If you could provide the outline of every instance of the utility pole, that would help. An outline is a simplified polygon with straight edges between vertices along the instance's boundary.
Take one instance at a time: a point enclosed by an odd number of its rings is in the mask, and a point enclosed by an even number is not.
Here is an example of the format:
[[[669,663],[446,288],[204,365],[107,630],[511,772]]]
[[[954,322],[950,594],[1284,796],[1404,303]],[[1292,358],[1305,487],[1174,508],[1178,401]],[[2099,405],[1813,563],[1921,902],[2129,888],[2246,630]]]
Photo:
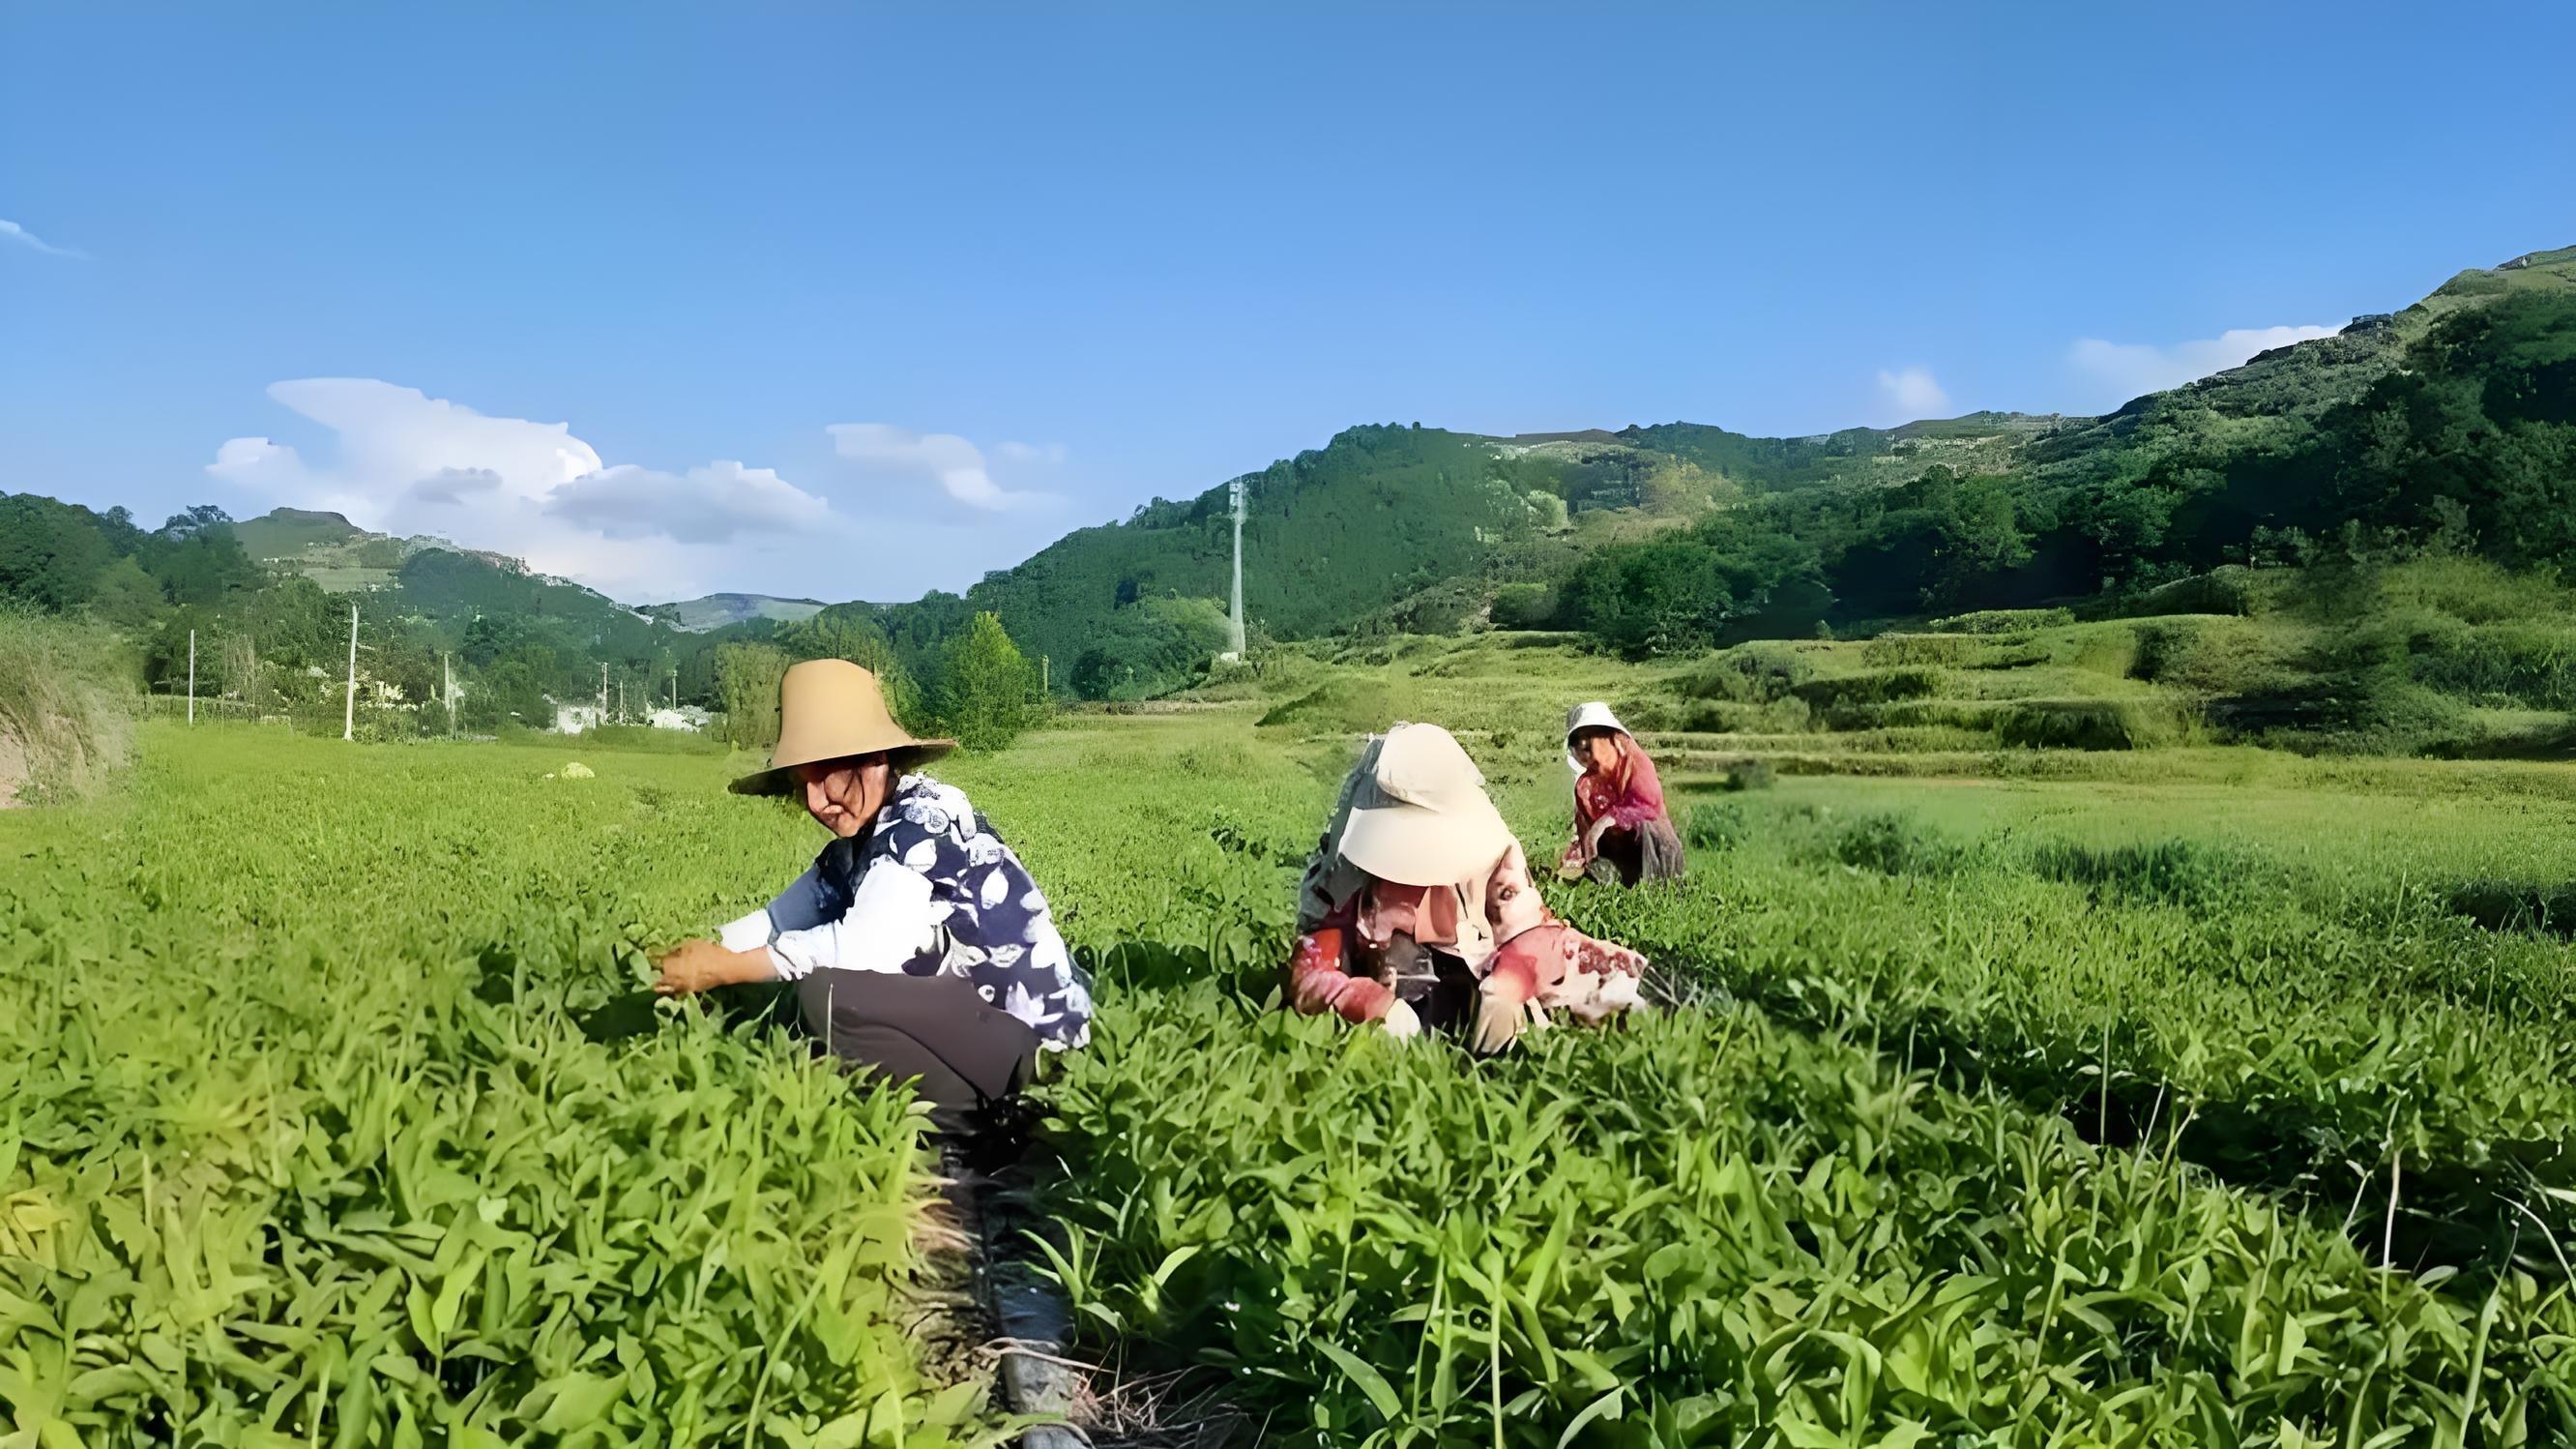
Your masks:
[[[451,657],[449,651],[442,651],[442,670],[443,678],[442,697],[448,718],[448,726],[451,736],[455,731],[455,697],[453,683]]]
[[[676,667],[670,673],[671,708],[676,712],[677,708],[676,683]]]
[[[189,634],[189,652],[187,722],[193,726],[194,712],[194,684],[196,669],[196,630],[192,628]]]
[[[617,719],[623,723],[625,711],[623,699],[623,686],[624,682],[621,677],[617,682]]]
[[[357,647],[359,614],[357,605],[353,602],[351,609],[350,642],[348,657],[347,682],[344,711],[344,741],[354,742],[355,662]]]
[[[603,661],[600,666],[601,674],[598,709],[599,723],[605,724],[608,704],[608,664]]]
[[[1247,489],[1246,480],[1239,476],[1229,485],[1233,528],[1233,555],[1231,609],[1229,629],[1230,648],[1226,658],[1231,661],[1240,660],[1246,648],[1242,572],[1242,541]]]
[[[1042,696],[1051,695],[1051,660],[1049,656],[1042,654]]]

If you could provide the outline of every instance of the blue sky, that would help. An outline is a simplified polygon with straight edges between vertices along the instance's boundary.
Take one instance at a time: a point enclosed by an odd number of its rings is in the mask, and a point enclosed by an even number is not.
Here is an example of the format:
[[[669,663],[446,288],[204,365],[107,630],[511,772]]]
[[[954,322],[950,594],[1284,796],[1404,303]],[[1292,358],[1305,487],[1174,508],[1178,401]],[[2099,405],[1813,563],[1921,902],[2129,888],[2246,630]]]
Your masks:
[[[2576,21],[2564,7],[2183,6],[1195,7],[19,6],[0,10],[0,485],[159,516],[189,502],[339,506],[363,523],[509,550],[637,600],[720,588],[885,599],[962,586],[1070,529],[1200,490],[1369,420],[1502,432],[1690,420],[1776,435],[1986,407],[2094,412],[2283,336],[2405,304],[2459,269],[2576,241]]]

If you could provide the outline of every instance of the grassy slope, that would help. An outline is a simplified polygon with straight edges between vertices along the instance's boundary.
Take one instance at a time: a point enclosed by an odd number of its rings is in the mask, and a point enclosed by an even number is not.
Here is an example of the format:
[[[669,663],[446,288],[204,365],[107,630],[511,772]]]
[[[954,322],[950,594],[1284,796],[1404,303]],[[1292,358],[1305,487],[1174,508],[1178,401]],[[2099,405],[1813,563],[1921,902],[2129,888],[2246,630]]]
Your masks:
[[[102,625],[0,608],[0,807],[87,795],[129,757],[138,680],[127,644]]]

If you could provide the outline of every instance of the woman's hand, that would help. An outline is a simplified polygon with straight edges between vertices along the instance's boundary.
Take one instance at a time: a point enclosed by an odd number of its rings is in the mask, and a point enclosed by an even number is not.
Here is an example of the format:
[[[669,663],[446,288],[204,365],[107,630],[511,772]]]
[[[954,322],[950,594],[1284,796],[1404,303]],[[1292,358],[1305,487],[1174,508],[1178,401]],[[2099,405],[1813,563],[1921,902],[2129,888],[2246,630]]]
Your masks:
[[[1583,842],[1583,852],[1587,861],[1598,856],[1601,840],[1616,824],[1612,816],[1605,814],[1596,819],[1585,835]]]
[[[1472,1042],[1473,1050],[1480,1055],[1497,1053],[1510,1045],[1527,1023],[1526,1007],[1533,991],[1525,965],[1521,969],[1499,968],[1481,983]]]
[[[1570,842],[1561,854],[1557,864],[1556,873],[1560,880],[1569,882],[1581,879],[1585,875],[1589,860],[1581,841],[1577,839]]]
[[[717,987],[770,978],[772,973],[765,947],[751,952],[731,952],[713,940],[687,940],[657,960],[660,971],[652,989],[660,995],[688,995]]]

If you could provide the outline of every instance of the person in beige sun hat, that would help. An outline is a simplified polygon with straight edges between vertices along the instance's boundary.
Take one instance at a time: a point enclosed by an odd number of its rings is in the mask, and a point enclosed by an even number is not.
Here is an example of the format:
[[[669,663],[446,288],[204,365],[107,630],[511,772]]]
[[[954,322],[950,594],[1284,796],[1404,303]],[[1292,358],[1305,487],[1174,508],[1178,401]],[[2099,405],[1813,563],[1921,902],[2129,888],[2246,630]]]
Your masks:
[[[1519,846],[1485,793],[1481,773],[1451,733],[1435,724],[1399,724],[1368,742],[1344,785],[1300,888],[1297,946],[1288,971],[1286,1003],[1303,1014],[1333,1013],[1353,1023],[1380,1022],[1397,1035],[1464,1026],[1476,1010],[1478,977],[1495,950],[1485,904],[1486,883]]]
[[[767,767],[732,782],[733,793],[753,795],[786,794],[801,782],[801,768],[810,764],[884,753],[898,769],[908,773],[955,750],[955,740],[915,738],[894,720],[873,673],[844,659],[811,660],[788,668],[781,682],[781,731]]]
[[[950,740],[917,738],[892,718],[874,675],[852,662],[828,658],[793,665],[781,681],[781,735],[767,766],[732,783],[738,794],[800,794],[807,813],[833,837],[803,875],[767,905],[722,927],[714,938],[686,942],[660,957],[656,991],[676,995],[756,981],[794,981],[804,1024],[819,1042],[851,1069],[888,1081],[913,1081],[942,1134],[964,1135],[1029,1081],[1039,1053],[1086,1043],[1092,1003],[1039,887],[1000,836],[960,791],[918,770],[954,747]]]

